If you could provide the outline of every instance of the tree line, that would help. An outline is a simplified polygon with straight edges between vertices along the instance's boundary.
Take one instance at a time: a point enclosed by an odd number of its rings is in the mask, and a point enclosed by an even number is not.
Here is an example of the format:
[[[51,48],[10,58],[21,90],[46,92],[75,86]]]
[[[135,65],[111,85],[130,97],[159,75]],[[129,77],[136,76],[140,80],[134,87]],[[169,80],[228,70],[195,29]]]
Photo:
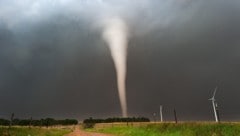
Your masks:
[[[47,126],[62,125],[74,125],[78,124],[78,121],[75,119],[71,119],[57,120],[52,118],[48,118],[37,120],[34,119],[34,121],[31,117],[31,119],[18,119],[17,118],[10,120],[4,119],[0,119],[0,125],[5,126],[15,125],[22,126],[44,126],[49,127]]]
[[[122,122],[126,122],[127,124],[131,122],[150,122],[150,119],[143,117],[133,117],[129,118],[131,117],[122,118],[118,117],[103,119],[93,119],[91,116],[89,119],[85,119],[83,122],[83,128],[94,128],[95,124],[98,123],[107,123]]]
[[[103,119],[94,119],[91,117],[88,119],[86,119],[82,122],[85,123],[106,123],[121,122],[150,122],[150,119],[143,117],[130,117],[122,118],[118,117]]]

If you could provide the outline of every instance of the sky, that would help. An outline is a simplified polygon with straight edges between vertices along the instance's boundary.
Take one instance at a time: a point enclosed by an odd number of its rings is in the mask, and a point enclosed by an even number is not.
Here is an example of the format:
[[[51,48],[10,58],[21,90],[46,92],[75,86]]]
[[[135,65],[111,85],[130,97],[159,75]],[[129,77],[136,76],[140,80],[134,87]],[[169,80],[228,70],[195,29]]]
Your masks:
[[[115,17],[122,18],[128,27],[127,72],[126,83],[126,91],[129,116],[142,116],[153,118],[153,112],[159,113],[159,105],[163,105],[163,116],[165,120],[174,120],[173,109],[176,109],[179,120],[185,121],[194,120],[214,120],[212,105],[208,99],[212,96],[215,87],[218,86],[216,97],[220,113],[220,119],[225,120],[240,120],[240,104],[239,100],[240,92],[239,80],[240,76],[240,7],[240,2],[236,0],[193,0],[120,0],[21,0],[0,0],[0,118],[10,118],[11,113],[20,118],[42,118],[46,117],[63,118],[75,118],[81,120],[89,117],[102,118],[116,116],[121,116],[121,109],[117,89],[116,72],[111,54],[106,42],[102,38],[103,25],[104,20]]]

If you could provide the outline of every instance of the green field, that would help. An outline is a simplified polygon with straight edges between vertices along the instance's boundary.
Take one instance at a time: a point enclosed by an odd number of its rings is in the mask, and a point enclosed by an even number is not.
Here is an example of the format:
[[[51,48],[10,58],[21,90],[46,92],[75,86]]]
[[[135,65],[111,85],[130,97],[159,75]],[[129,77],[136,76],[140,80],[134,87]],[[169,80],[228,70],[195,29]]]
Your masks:
[[[94,129],[89,129],[89,131],[94,131],[103,133],[107,133],[114,134],[118,136],[240,136],[240,124],[238,123],[222,123],[218,124],[212,123],[181,123],[177,124],[171,123],[160,123],[158,124],[148,124],[137,126],[132,125],[134,126],[128,125],[130,126],[122,125],[115,125],[104,127],[105,126],[98,127],[92,128]]]
[[[25,127],[13,127],[9,129],[6,127],[0,127],[0,136],[62,136],[71,132],[72,130],[69,128],[61,129],[63,128],[43,128],[35,127],[31,128]]]

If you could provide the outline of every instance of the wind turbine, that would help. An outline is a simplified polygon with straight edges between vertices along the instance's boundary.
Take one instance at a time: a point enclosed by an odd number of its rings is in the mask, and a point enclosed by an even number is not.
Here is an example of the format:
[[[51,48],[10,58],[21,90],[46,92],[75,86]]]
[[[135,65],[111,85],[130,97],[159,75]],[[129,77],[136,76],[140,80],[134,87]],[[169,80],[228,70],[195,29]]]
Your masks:
[[[219,122],[218,113],[217,112],[217,108],[216,110],[217,106],[215,96],[216,92],[218,88],[217,85],[216,87],[213,94],[212,98],[208,99],[211,101],[212,101],[213,108],[214,112],[215,120],[217,122]]]
[[[163,107],[164,106],[160,105],[160,112],[159,110],[160,114],[160,121],[163,122],[163,115],[162,111]]]

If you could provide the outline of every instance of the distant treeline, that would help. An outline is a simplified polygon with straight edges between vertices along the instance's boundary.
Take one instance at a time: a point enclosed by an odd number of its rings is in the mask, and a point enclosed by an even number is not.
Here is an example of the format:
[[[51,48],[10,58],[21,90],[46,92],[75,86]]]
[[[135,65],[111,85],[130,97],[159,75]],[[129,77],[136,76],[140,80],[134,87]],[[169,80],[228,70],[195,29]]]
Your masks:
[[[28,126],[44,126],[49,127],[47,126],[62,125],[73,125],[78,124],[78,121],[74,119],[68,119],[60,120],[56,120],[52,118],[48,118],[44,119],[37,120],[27,119],[13,119],[12,122],[9,120],[4,119],[0,119],[0,125],[5,126],[7,126],[11,124],[11,125]]]
[[[143,117],[131,117],[123,118],[115,117],[115,118],[99,119],[94,119],[92,118],[86,119],[82,122],[85,123],[106,123],[121,122],[149,122],[151,121],[147,118]]]

